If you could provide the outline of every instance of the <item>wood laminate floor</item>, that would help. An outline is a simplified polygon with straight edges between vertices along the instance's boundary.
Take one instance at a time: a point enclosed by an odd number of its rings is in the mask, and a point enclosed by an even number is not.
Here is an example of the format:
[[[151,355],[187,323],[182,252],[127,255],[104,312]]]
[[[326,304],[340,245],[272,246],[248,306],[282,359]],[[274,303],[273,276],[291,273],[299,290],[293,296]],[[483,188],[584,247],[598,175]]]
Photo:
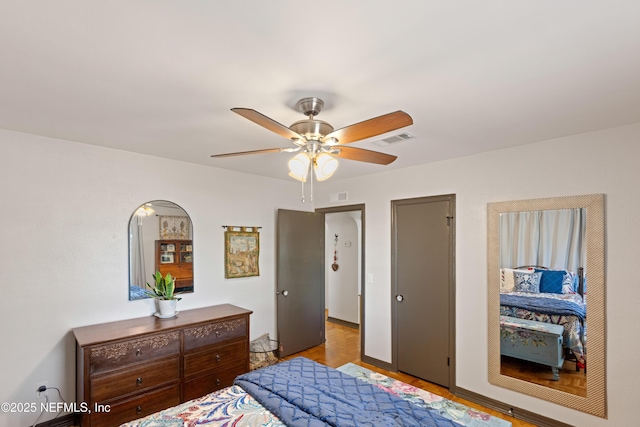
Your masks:
[[[553,380],[552,369],[547,366],[506,356],[502,356],[501,361],[501,374],[561,391],[583,397],[587,397],[587,377],[585,371],[576,372],[576,363],[573,361],[565,361],[563,365],[559,370],[559,380]]]
[[[474,403],[457,397],[450,393],[447,389],[401,372],[391,372],[360,361],[360,339],[359,330],[352,327],[330,322],[326,322],[326,343],[285,358],[286,359],[302,356],[334,368],[341,366],[347,363],[353,363],[396,379],[468,406],[497,417],[510,421],[513,427],[537,427],[533,424],[528,423]]]

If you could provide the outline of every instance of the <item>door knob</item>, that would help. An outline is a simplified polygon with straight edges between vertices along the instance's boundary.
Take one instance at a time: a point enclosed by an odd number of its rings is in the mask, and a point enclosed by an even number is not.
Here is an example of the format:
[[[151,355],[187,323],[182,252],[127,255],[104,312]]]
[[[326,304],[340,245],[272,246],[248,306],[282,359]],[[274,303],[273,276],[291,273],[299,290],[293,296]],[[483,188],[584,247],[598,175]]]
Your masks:
[[[404,300],[404,296],[402,295],[398,295],[397,294],[396,299],[398,302],[402,302]]]
[[[277,291],[277,295],[282,295],[286,297],[287,295],[288,297],[288,291],[286,290],[282,291]]]

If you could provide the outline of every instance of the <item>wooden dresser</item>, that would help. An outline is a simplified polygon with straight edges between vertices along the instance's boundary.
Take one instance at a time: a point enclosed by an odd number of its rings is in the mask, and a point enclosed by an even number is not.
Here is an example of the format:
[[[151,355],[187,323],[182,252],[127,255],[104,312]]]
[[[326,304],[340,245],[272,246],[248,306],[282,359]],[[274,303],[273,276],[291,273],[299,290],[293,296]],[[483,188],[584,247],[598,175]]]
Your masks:
[[[249,315],[253,312],[236,306],[225,304],[180,312],[175,319],[159,319],[152,316],[82,327],[73,329],[77,344],[77,387],[76,396],[78,408],[91,410],[81,413],[81,427],[116,426],[230,385],[236,376],[249,371]]]

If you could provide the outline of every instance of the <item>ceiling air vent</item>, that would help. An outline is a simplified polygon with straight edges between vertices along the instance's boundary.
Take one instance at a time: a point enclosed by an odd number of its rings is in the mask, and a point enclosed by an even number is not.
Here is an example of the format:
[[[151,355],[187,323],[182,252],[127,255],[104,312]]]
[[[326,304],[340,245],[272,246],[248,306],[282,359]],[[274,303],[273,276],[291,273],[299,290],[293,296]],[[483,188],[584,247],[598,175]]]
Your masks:
[[[372,141],[374,145],[382,146],[386,146],[398,143],[406,140],[415,138],[415,136],[407,132],[405,132],[400,134],[388,137],[380,140]]]
[[[348,201],[349,199],[349,194],[346,190],[342,192],[336,193],[331,193],[330,196],[330,202],[335,202]]]

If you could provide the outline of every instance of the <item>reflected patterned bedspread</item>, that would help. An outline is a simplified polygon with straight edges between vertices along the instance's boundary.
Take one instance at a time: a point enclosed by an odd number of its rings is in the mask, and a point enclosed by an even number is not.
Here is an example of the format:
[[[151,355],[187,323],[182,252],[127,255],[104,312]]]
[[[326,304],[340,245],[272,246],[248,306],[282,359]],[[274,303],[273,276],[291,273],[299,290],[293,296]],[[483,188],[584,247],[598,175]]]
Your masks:
[[[561,325],[564,327],[563,340],[563,346],[571,350],[581,364],[586,363],[586,320],[584,323],[577,315],[563,315],[543,313],[529,310],[525,308],[501,304],[500,309],[500,315]],[[502,293],[501,295],[515,295],[534,299],[539,298],[555,299],[574,302],[577,304],[582,304],[582,298],[576,294],[539,293],[535,294],[519,292]]]

